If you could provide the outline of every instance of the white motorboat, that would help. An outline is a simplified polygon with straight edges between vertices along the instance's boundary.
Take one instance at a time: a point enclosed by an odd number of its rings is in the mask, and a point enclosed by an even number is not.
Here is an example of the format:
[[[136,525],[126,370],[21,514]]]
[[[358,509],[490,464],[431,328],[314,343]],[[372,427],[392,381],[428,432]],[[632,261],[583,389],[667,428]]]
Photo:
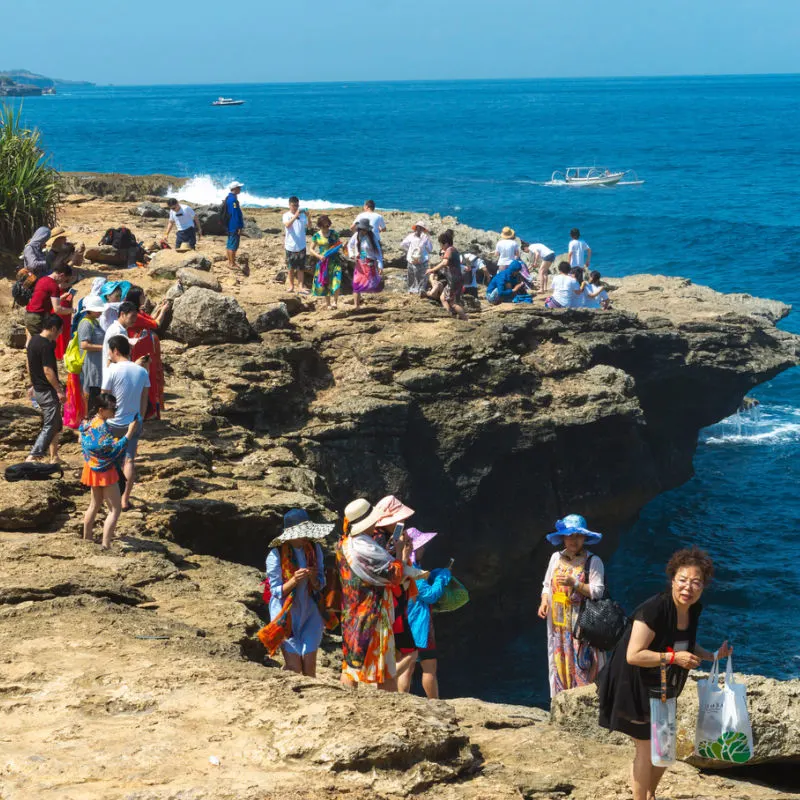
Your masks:
[[[552,173],[551,180],[545,185],[560,186],[572,186],[576,187],[585,186],[642,185],[644,180],[639,180],[634,170],[620,171],[613,171],[604,167],[591,166],[593,167],[570,167],[564,172],[556,171]]]
[[[217,100],[212,102],[211,106],[235,106],[242,105],[246,102],[243,100],[238,100],[230,98],[227,98],[220,96]]]

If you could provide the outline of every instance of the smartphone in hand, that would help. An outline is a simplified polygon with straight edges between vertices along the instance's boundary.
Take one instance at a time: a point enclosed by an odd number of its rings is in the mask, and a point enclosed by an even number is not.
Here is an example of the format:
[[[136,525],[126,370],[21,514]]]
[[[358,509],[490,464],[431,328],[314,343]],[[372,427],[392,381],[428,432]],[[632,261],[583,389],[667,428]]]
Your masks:
[[[391,539],[391,544],[396,544],[399,540],[403,533],[404,529],[404,523],[398,523],[395,527]]]

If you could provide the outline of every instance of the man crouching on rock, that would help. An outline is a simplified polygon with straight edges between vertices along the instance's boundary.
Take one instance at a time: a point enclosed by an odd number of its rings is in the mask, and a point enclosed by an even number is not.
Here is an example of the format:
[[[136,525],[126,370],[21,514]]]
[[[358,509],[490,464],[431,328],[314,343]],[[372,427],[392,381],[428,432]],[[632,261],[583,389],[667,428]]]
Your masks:
[[[116,439],[128,435],[128,445],[126,449],[123,471],[127,483],[121,498],[122,512],[130,510],[130,496],[136,478],[135,459],[146,413],[150,383],[148,372],[145,368],[130,361],[131,346],[127,336],[117,335],[110,338],[108,342],[109,358],[110,363],[103,376],[102,391],[112,395],[116,398],[116,413],[107,423],[112,434]],[[139,420],[138,431],[129,435],[128,427],[135,419]]]

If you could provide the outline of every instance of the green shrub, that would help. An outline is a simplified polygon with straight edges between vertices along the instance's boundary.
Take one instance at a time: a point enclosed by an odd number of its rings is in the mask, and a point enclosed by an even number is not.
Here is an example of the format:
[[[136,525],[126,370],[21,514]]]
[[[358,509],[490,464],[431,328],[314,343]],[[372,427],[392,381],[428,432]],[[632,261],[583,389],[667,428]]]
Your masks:
[[[6,104],[0,110],[0,248],[19,253],[38,226],[46,225],[52,227],[55,221],[57,206],[61,197],[62,185],[60,175],[48,162],[47,156],[40,148],[40,131],[23,127],[20,104],[18,111]]]

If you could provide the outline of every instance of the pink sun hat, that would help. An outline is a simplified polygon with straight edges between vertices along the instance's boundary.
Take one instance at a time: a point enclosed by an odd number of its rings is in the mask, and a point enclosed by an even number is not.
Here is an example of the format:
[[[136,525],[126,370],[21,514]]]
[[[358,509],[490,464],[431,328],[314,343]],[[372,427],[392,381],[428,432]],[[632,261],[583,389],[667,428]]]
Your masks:
[[[393,495],[389,495],[380,499],[374,506],[373,515],[376,515],[374,524],[378,527],[387,527],[402,522],[410,517],[414,514],[414,510],[404,504],[397,498]]]
[[[414,527],[409,527],[406,532],[412,543],[413,552],[419,549],[428,543],[439,534],[436,532],[423,532]]]

